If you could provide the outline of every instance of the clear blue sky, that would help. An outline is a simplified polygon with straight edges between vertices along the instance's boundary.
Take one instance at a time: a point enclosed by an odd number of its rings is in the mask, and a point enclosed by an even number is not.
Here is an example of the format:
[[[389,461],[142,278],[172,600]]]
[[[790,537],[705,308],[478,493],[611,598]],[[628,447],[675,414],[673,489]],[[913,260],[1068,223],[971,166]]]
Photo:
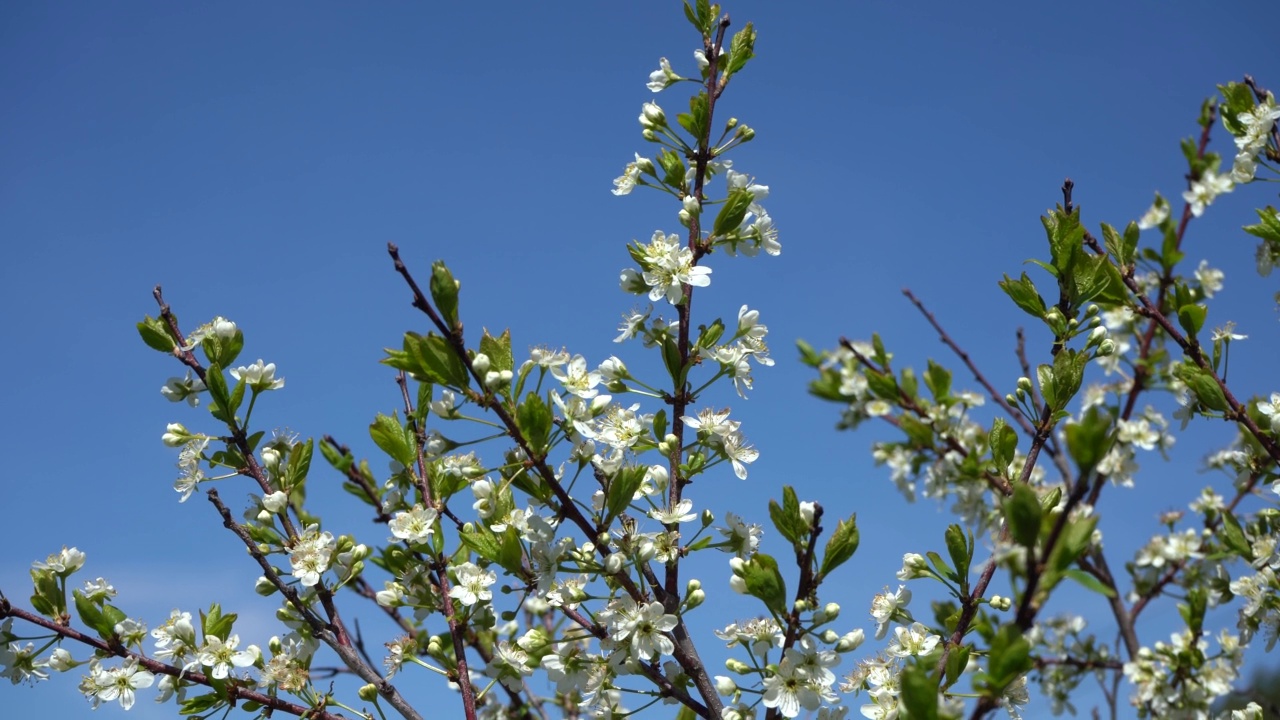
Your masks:
[[[287,388],[263,399],[259,421],[313,435],[331,433],[366,457],[374,453],[365,428],[375,413],[398,405],[391,373],[376,362],[406,329],[424,329],[383,249],[392,240],[421,274],[439,257],[463,280],[463,316],[469,330],[512,328],[516,346],[564,345],[596,362],[617,351],[633,359],[641,348],[610,343],[620,315],[634,303],[616,289],[626,241],[677,228],[672,205],[653,193],[615,199],[609,184],[642,143],[635,120],[659,55],[691,75],[694,38],[676,3],[50,3],[5,3],[0,17],[0,237],[8,249],[0,273],[8,341],[0,358],[5,391],[0,587],[14,600],[26,599],[28,565],[67,543],[88,552],[87,577],[105,576],[119,588],[121,606],[154,625],[175,605],[191,612],[214,597],[244,615],[244,642],[266,643],[272,605],[251,595],[256,571],[201,497],[179,506],[171,489],[176,453],[158,442],[167,421],[212,429],[206,413],[167,403],[157,391],[178,365],[141,345],[132,324],[156,310],[149,291],[159,282],[187,329],[220,313],[246,332],[245,358],[276,362]],[[699,506],[732,496],[735,509],[767,524],[766,502],[786,482],[838,515],[857,510],[864,542],[838,593],[848,626],[872,627],[866,612],[872,594],[892,581],[903,551],[940,549],[945,514],[927,503],[908,507],[869,458],[869,443],[884,432],[835,433],[836,408],[809,398],[790,343],[802,337],[821,347],[880,331],[903,365],[952,360],[898,290],[911,286],[1005,390],[1016,378],[1013,329],[1026,321],[994,284],[1043,248],[1039,217],[1069,175],[1089,226],[1137,219],[1157,190],[1177,198],[1185,170],[1177,146],[1215,85],[1248,73],[1280,89],[1280,53],[1271,34],[1280,10],[1271,0],[1217,6],[1204,3],[729,3],[735,25],[757,23],[757,56],[717,109],[757,128],[757,141],[735,156],[736,166],[772,188],[768,209],[782,231],[783,255],[749,262],[713,256],[713,286],[696,297],[700,311],[731,317],[743,302],[760,309],[779,363],[759,372],[750,402],[724,397],[762,454],[745,484],[725,472],[694,487]],[[1187,235],[1191,265],[1204,256],[1226,271],[1227,288],[1209,323],[1235,320],[1250,337],[1232,358],[1232,380],[1244,395],[1276,391],[1275,280],[1261,281],[1252,270],[1252,241],[1237,229],[1274,196],[1255,185],[1220,199]],[[1154,513],[1183,506],[1209,478],[1195,471],[1205,447],[1183,444],[1169,464],[1149,455],[1135,491],[1109,493],[1103,523],[1110,549],[1130,547],[1155,528]],[[49,687],[0,689],[13,716],[87,717],[72,674]],[[318,463],[309,487],[321,510],[343,503],[338,478]],[[380,542],[385,530],[331,511],[329,529]],[[144,692],[136,717],[172,717]],[[719,565],[707,586],[723,598],[726,569]],[[670,110],[684,102],[680,88],[658,97]],[[233,503],[250,491],[244,483],[220,490]],[[367,635],[381,639],[387,629],[370,620]],[[1033,334],[1032,353],[1046,352],[1042,335]],[[1215,148],[1232,149],[1219,128]]]

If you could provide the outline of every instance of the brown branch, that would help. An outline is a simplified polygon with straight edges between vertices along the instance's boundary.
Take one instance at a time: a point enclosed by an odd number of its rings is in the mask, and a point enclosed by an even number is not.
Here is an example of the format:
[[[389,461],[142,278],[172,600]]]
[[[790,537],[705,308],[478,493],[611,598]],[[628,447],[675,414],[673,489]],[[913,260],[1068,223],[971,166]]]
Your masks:
[[[96,637],[85,634],[73,628],[53,622],[43,617],[12,606],[6,601],[0,601],[0,618],[15,617],[52,632],[63,638],[75,641],[92,648],[100,654],[132,660],[153,674],[163,674],[209,687],[214,687],[212,680],[203,673],[169,665],[128,650],[117,643],[108,643]],[[232,705],[241,700],[259,703],[264,707],[298,716],[305,716],[319,720],[346,720],[345,716],[289,702],[274,696],[258,692],[241,682],[229,679],[224,683],[228,702]]]

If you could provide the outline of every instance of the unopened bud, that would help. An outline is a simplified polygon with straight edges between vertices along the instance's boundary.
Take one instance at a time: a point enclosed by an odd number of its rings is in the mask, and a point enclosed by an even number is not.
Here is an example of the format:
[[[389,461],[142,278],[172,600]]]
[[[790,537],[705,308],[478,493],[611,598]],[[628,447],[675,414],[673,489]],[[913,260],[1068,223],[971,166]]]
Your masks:
[[[606,558],[605,567],[606,573],[611,574],[616,574],[621,571],[624,563],[624,559],[621,554],[615,553],[610,555]]]
[[[648,102],[643,105],[640,120],[641,125],[646,129],[654,129],[662,127],[666,125],[665,113],[656,103]]]
[[[1116,350],[1116,343],[1111,339],[1109,338],[1100,342],[1097,351],[1097,357],[1107,357],[1114,354]]]
[[[358,697],[365,702],[373,702],[377,700],[378,696],[377,686],[371,683],[363,686],[358,690]]]
[[[714,522],[715,518],[714,513],[709,509],[705,509],[702,513],[702,526],[705,528],[709,526]]]
[[[820,638],[825,644],[831,645],[836,643],[840,640],[840,636],[835,630],[827,629],[821,633]]]
[[[647,128],[642,131],[642,136],[646,141],[651,142],[659,142],[659,139],[657,135],[653,130]]]
[[[1000,611],[1006,611],[1010,609],[1012,602],[1010,598],[997,595],[993,595],[988,602],[993,609]]]
[[[687,595],[685,605],[687,610],[691,610],[699,606],[705,602],[706,597],[705,590],[697,589]]]
[[[716,692],[723,697],[728,697],[733,695],[738,689],[737,683],[727,676],[715,676],[714,681]]]
[[[731,117],[726,123],[725,130],[731,130],[739,124],[739,120],[735,117]]]
[[[182,423],[171,423],[166,426],[166,431],[162,436],[162,441],[167,447],[176,447],[184,444],[192,437]]]
[[[270,511],[264,509],[258,512],[256,516],[257,521],[261,524],[266,525],[271,523],[273,515]]]
[[[483,376],[489,371],[491,364],[490,358],[484,353],[476,353],[472,360],[472,367],[478,375]]]
[[[696,216],[700,214],[701,210],[701,205],[696,196],[689,194],[691,195],[685,195],[682,201],[683,209],[692,216]]]
[[[263,575],[256,580],[254,589],[256,594],[264,597],[268,597],[274,594],[277,590],[276,585]]]
[[[278,449],[271,446],[267,446],[262,449],[261,453],[264,465],[271,469],[277,468],[282,458]]]
[[[282,491],[275,491],[264,496],[262,502],[263,507],[270,513],[279,513],[287,506],[288,500],[288,495]]]
[[[726,669],[736,674],[744,675],[753,672],[752,667],[740,660],[733,658],[729,658],[725,663]]]
[[[755,131],[748,126],[744,125],[739,127],[736,133],[736,136],[741,143],[749,142],[755,138]]]
[[[840,638],[835,648],[836,652],[841,653],[851,652],[861,646],[866,638],[863,629],[857,629],[846,634]]]
[[[1032,392],[1033,386],[1030,378],[1023,376],[1018,379],[1017,384],[1017,389],[1025,393],[1029,393]]]

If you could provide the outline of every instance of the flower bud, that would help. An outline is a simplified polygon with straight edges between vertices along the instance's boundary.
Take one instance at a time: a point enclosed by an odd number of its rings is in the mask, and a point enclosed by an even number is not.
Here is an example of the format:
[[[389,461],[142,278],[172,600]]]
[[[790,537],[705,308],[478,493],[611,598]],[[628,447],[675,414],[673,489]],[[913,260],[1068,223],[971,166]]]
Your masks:
[[[839,604],[834,602],[828,602],[823,609],[827,617],[828,621],[836,619],[840,615],[841,608]]]
[[[647,128],[642,131],[642,136],[646,141],[651,142],[658,142],[659,138],[653,130]]]
[[[283,650],[283,646],[279,636],[272,636],[268,642],[268,648],[272,653],[274,655],[278,654]]]
[[[654,129],[666,126],[665,112],[655,103],[645,102],[642,108],[642,113],[639,119],[642,126],[646,129]]]
[[[714,681],[715,687],[718,694],[723,697],[728,697],[733,695],[738,689],[736,683],[730,678],[726,676],[715,676]]]
[[[682,201],[683,210],[691,216],[698,216],[702,209],[701,204],[694,195],[685,195]]]
[[[747,589],[744,577],[734,575],[729,580],[729,587],[735,592],[739,594],[747,594]]]
[[[476,353],[472,359],[472,366],[477,375],[483,376],[489,371],[491,364],[490,358],[484,353]]]
[[[831,645],[837,643],[841,636],[833,630],[827,629],[820,634],[820,639],[826,644]]]
[[[621,571],[624,563],[624,559],[621,554],[615,553],[608,556],[605,563],[605,571],[609,574],[616,574]]]
[[[835,647],[835,652],[842,653],[850,652],[857,649],[865,641],[865,635],[863,629],[857,629],[848,633],[841,637]]]
[[[714,513],[709,509],[705,509],[702,513],[702,527],[706,528],[714,522],[715,518]]]
[[[258,523],[264,525],[268,525],[272,522],[273,514],[269,511],[265,509],[259,511],[255,517]]]
[[[1030,393],[1033,389],[1032,381],[1027,377],[1023,376],[1018,379],[1017,384],[1017,389],[1025,393]]]
[[[272,446],[267,446],[262,449],[261,454],[264,465],[271,469],[277,468],[282,460],[281,455],[278,449]]]
[[[809,603],[805,599],[801,598],[795,600],[793,606],[796,612],[805,612],[809,607]]]
[[[997,595],[993,595],[988,602],[993,609],[1000,611],[1006,611],[1010,609],[1012,602],[1010,598]]]
[[[742,125],[737,130],[735,135],[739,140],[739,142],[744,143],[749,142],[755,138],[755,132],[750,126]]]
[[[277,590],[276,585],[263,575],[256,580],[254,589],[257,594],[264,597],[268,597],[274,594]]]
[[[77,666],[78,664],[71,655],[69,651],[64,648],[57,648],[53,652],[48,661],[48,666],[59,672],[65,672]]]
[[[371,683],[362,686],[358,691],[358,697],[365,702],[375,702],[378,698],[377,686]]]
[[[688,228],[692,225],[692,217],[687,210],[681,209],[678,213],[678,221],[683,227]]]
[[[739,124],[739,120],[735,117],[731,117],[726,123],[725,129],[726,131],[731,130]]]
[[[685,610],[691,610],[699,606],[705,602],[706,596],[705,590],[697,589],[687,594],[685,602]]]
[[[169,447],[177,447],[186,443],[192,437],[182,423],[171,423],[166,426],[166,431],[162,436],[162,443]]]
[[[288,500],[288,495],[282,491],[275,491],[264,496],[262,500],[263,507],[270,513],[279,513],[287,506]]]
[[[752,667],[740,660],[733,658],[729,658],[725,663],[726,669],[736,674],[744,675],[752,672]]]
[[[1107,357],[1113,355],[1116,350],[1116,343],[1111,339],[1109,338],[1100,342],[1097,351],[1097,357]]]
[[[431,655],[437,655],[441,652],[443,645],[442,638],[438,635],[434,635],[429,638],[427,646],[427,653]]]
[[[1108,332],[1106,327],[1100,325],[1091,330],[1088,336],[1086,347],[1092,347],[1100,343],[1107,338]]]

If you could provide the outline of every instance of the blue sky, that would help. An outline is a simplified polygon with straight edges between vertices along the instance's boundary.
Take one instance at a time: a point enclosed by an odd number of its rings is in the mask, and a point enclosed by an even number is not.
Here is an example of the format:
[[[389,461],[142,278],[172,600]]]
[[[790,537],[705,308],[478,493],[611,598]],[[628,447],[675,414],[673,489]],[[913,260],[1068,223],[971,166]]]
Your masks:
[[[199,496],[180,506],[170,488],[176,453],[158,442],[168,421],[213,429],[205,413],[167,403],[157,390],[178,367],[140,343],[132,324],[156,310],[149,291],[158,282],[187,328],[224,314],[246,332],[245,358],[275,362],[288,383],[255,413],[263,426],[334,436],[372,457],[366,424],[398,403],[390,372],[376,361],[407,329],[424,330],[384,251],[391,240],[420,274],[443,258],[463,282],[462,314],[470,334],[511,327],[516,347],[562,345],[597,362],[614,353],[638,359],[641,348],[611,344],[619,316],[635,303],[616,289],[626,241],[676,229],[673,204],[653,192],[615,199],[607,190],[634,151],[649,152],[634,122],[659,55],[692,75],[693,37],[676,3],[321,3],[256,5],[10,3],[0,9],[0,233],[8,248],[0,285],[10,339],[0,365],[9,382],[2,420],[7,456],[0,530],[0,589],[17,601],[26,598],[28,564],[67,544],[88,552],[87,576],[111,579],[123,607],[155,624],[174,606],[193,611],[214,597],[245,616],[245,640],[266,644],[272,605],[250,593],[257,573]],[[1219,11],[1204,3],[946,4],[867,2],[727,4],[735,24],[757,24],[757,58],[734,82],[717,112],[739,117],[758,132],[734,163],[772,189],[767,208],[781,229],[782,256],[751,261],[713,256],[713,285],[696,296],[698,314],[731,318],[743,302],[761,310],[779,365],[759,372],[750,401],[723,396],[763,454],[744,484],[726,472],[695,487],[693,499],[768,522],[765,504],[785,482],[840,516],[857,510],[864,543],[836,591],[849,626],[871,626],[864,608],[900,565],[901,552],[940,548],[946,515],[928,503],[906,506],[867,451],[882,432],[836,433],[836,409],[805,396],[808,373],[792,358],[797,337],[823,347],[879,331],[902,364],[955,363],[899,291],[909,285],[1005,390],[1016,379],[1013,330],[1026,321],[995,285],[1043,250],[1038,218],[1070,175],[1087,224],[1136,220],[1157,190],[1176,198],[1185,170],[1177,146],[1215,85],[1253,72],[1264,85],[1280,86],[1280,55],[1266,29],[1280,19],[1275,3],[1257,0]],[[1252,271],[1252,240],[1238,229],[1275,195],[1253,185],[1220,199],[1188,234],[1189,262],[1208,257],[1228,282],[1208,322],[1235,321],[1250,338],[1232,357],[1232,380],[1243,396],[1274,391],[1275,284]],[[1155,528],[1155,512],[1184,505],[1208,479],[1195,469],[1207,446],[1186,440],[1168,463],[1146,456],[1137,489],[1109,494],[1102,525],[1117,558]],[[4,703],[18,715],[88,716],[88,707],[66,677],[53,687],[4,689]],[[317,466],[309,486],[321,510],[342,505],[337,476]],[[330,527],[376,543],[384,531],[334,510]],[[679,87],[657,99],[671,110],[685,102]],[[169,717],[144,696],[138,717]],[[223,497],[242,499],[249,486],[225,483]],[[1043,357],[1048,345],[1036,329],[1030,351]],[[1219,127],[1215,148],[1232,150]]]

